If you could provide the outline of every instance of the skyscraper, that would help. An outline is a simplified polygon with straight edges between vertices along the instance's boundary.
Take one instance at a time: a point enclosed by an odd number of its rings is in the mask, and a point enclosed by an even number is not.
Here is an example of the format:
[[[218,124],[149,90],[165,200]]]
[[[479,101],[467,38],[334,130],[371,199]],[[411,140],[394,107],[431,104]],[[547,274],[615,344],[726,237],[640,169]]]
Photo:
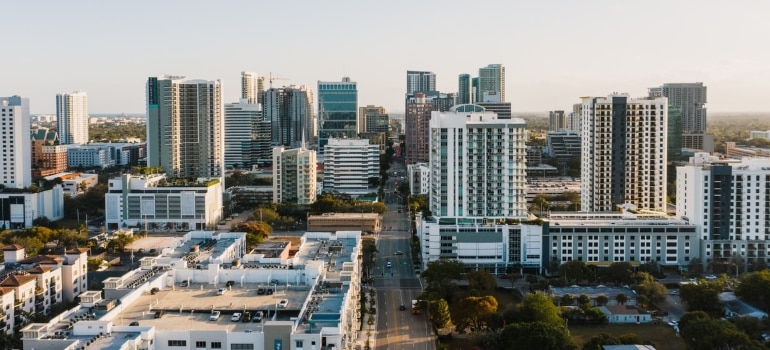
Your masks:
[[[626,94],[613,94],[606,97],[583,97],[581,145],[582,160],[581,179],[581,207],[583,211],[605,212],[615,210],[617,205],[631,204],[640,210],[665,211],[666,199],[667,133],[668,104],[666,97],[633,99]]]
[[[703,86],[702,82],[694,83],[666,83],[659,87],[649,89],[649,93],[650,97],[658,97],[663,96],[668,98],[669,105],[677,107],[681,109],[681,141],[682,147],[710,151],[708,145],[704,145],[704,137],[707,125],[707,109],[704,107],[707,102],[707,87]]]
[[[316,152],[305,148],[285,149],[282,145],[273,149],[273,203],[295,203],[305,205],[309,205],[316,201],[316,189],[317,185],[316,178]]]
[[[342,82],[330,82],[318,81],[318,153],[323,154],[325,146],[328,142],[329,138],[355,138],[358,129],[357,124],[358,102],[357,83],[351,81],[349,77],[343,77]]]
[[[241,74],[241,98],[246,100],[247,104],[255,104],[259,103],[262,104],[262,95],[264,92],[264,80],[262,77],[258,77],[256,73],[243,71]]]
[[[263,118],[261,106],[255,103],[248,103],[244,98],[238,102],[225,105],[224,159],[226,167],[250,169],[253,165],[270,162],[272,155],[270,122]]]
[[[505,102],[505,67],[501,64],[491,64],[487,66],[479,69],[479,77],[477,102]]]
[[[224,121],[223,104],[221,99],[222,83],[218,80],[213,81],[190,79],[178,76],[149,77],[147,85],[147,157],[149,166],[162,167],[169,177],[199,178],[224,178],[224,148],[223,131]]]
[[[371,143],[366,139],[344,139],[330,138],[325,148],[323,191],[328,192],[334,191],[354,195],[362,195],[378,191],[373,179],[379,179],[379,146]]]
[[[432,91],[436,91],[436,77],[435,73],[428,71],[407,71],[407,94],[413,94],[417,92],[422,92],[427,93]]]
[[[360,133],[387,133],[389,129],[389,117],[386,109],[381,106],[367,105],[359,108],[359,121]]]
[[[526,166],[525,162],[527,133],[525,121],[520,118],[500,119],[494,114],[477,105],[459,105],[446,112],[433,112],[429,122],[430,126],[430,209],[433,215],[442,218],[456,218],[468,223],[485,221],[491,219],[514,218],[525,218],[527,214],[525,193],[526,175]]]
[[[432,111],[434,111],[434,107],[432,101],[428,100],[424,93],[416,93],[414,97],[408,98],[406,102],[405,119],[405,161],[407,165],[418,163],[427,163],[429,158],[429,123]]]
[[[563,110],[558,110],[556,111],[549,111],[549,131],[556,131],[568,128],[567,119]]]
[[[468,104],[472,102],[471,97],[471,93],[472,89],[471,84],[471,78],[469,74],[460,74],[458,78],[458,90],[456,104]]]
[[[312,95],[308,86],[294,86],[277,88],[271,88],[266,91],[264,95],[264,111],[265,119],[271,122],[272,145],[275,146],[281,145],[291,147],[302,147],[312,140],[312,126],[313,116]]]
[[[0,98],[0,130],[3,136],[0,140],[0,183],[8,188],[24,188],[32,185],[31,170],[32,166],[31,161],[30,117],[24,115],[23,108],[20,102],[14,105],[9,99],[4,98]]]
[[[69,93],[57,94],[56,97],[57,121],[57,130],[59,137],[60,144],[64,145],[69,144],[84,144],[89,142],[89,131],[88,98],[86,92],[79,91]]]

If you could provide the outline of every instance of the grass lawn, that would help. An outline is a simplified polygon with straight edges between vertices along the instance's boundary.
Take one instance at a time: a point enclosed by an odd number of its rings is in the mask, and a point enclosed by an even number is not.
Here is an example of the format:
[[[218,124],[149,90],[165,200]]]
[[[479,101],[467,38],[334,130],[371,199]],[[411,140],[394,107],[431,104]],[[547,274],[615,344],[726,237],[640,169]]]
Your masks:
[[[656,349],[667,350],[682,350],[686,349],[685,344],[680,337],[677,337],[671,326],[663,324],[654,325],[650,324],[625,324],[621,325],[591,326],[570,326],[569,331],[575,344],[580,348],[594,336],[603,333],[617,337],[621,335],[632,333],[637,335],[642,342],[648,341],[653,343]]]

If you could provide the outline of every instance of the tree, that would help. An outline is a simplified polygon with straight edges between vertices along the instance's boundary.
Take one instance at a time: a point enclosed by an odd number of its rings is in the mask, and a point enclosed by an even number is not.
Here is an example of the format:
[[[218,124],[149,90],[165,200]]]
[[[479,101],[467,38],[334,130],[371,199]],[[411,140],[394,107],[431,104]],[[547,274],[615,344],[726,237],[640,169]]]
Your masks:
[[[478,297],[470,296],[462,299],[458,302],[452,315],[452,320],[459,332],[469,328],[473,331],[483,330],[486,326],[485,320],[490,315],[497,312],[498,303],[494,296],[487,296]]]
[[[451,301],[455,291],[452,280],[460,277],[465,271],[465,264],[458,260],[444,259],[429,262],[427,268],[421,275],[426,281],[428,285],[427,290],[434,291],[447,301]]]
[[[697,284],[685,284],[680,287],[680,298],[687,303],[688,311],[703,311],[712,316],[717,317],[721,316],[722,312],[722,307],[718,297],[718,295],[721,290],[721,285],[716,282],[702,280]]]
[[[448,304],[445,299],[441,299],[429,303],[430,307],[431,320],[436,328],[443,328],[452,326],[451,317]]]
[[[589,296],[585,294],[581,294],[577,299],[578,305],[583,308],[589,308],[591,300]]]
[[[557,307],[553,303],[553,302],[549,297],[542,293],[531,293],[524,296],[522,303],[516,315],[516,322],[543,322],[547,324],[562,327],[564,322]]]
[[[756,303],[766,311],[770,310],[770,270],[763,270],[740,276],[740,282],[735,291],[737,296],[750,302]]]
[[[751,342],[746,334],[741,332],[735,325],[729,322],[708,317],[696,317],[685,319],[683,316],[683,322],[680,327],[682,337],[689,349],[736,349],[751,345]]]
[[[469,283],[469,288],[481,291],[491,292],[495,290],[497,285],[495,279],[488,271],[484,270],[480,270],[478,271],[471,271],[466,274],[466,278]]]
[[[605,333],[601,333],[592,337],[588,342],[584,344],[582,350],[604,350],[603,345],[617,345],[621,344],[619,339]]]
[[[264,222],[246,221],[239,224],[233,226],[232,229],[235,232],[246,232],[246,241],[248,247],[254,247],[260,243],[269,236],[272,231],[272,227],[268,224]]]
[[[88,271],[95,271],[99,269],[104,260],[100,258],[88,258],[87,263],[87,267]]]
[[[729,319],[730,322],[735,325],[737,329],[748,335],[749,338],[754,339],[758,339],[761,335],[765,328],[761,320],[754,317],[749,316],[743,317],[737,316]]]
[[[639,272],[635,276],[638,281],[634,288],[638,296],[643,296],[643,306],[648,307],[653,304],[661,303],[666,299],[668,292],[664,285],[655,281],[653,277],[649,274],[644,272]]]
[[[574,297],[570,294],[564,294],[560,299],[560,306],[570,306],[574,304]]]
[[[578,349],[567,334],[564,325],[556,325],[544,322],[528,322],[526,323],[510,324],[504,328],[499,337],[499,345],[488,347],[500,349],[508,348],[521,349],[556,350],[565,350]]]
[[[603,274],[604,280],[612,282],[616,285],[625,284],[630,284],[632,280],[633,269],[629,262],[614,262],[608,266],[605,270]]]
[[[606,296],[602,294],[602,295],[597,296],[596,300],[596,304],[599,306],[603,306],[607,304],[609,302],[609,298]]]
[[[576,260],[572,260],[564,263],[559,266],[559,271],[560,275],[564,277],[568,282],[572,282],[577,283],[582,279],[585,269],[585,263],[581,261]]]
[[[624,305],[628,300],[628,298],[626,294],[624,293],[620,293],[616,295],[616,300],[619,304]]]

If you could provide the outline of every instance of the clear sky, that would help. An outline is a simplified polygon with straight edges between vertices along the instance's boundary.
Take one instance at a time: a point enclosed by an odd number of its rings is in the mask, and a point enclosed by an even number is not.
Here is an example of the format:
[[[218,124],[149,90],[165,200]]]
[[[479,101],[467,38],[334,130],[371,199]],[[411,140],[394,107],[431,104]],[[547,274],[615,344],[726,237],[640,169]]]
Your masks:
[[[478,68],[496,62],[506,66],[506,97],[515,112],[537,112],[569,108],[583,96],[604,96],[613,92],[627,92],[634,96],[645,96],[648,88],[668,82],[704,82],[708,87],[708,109],[712,111],[769,111],[770,75],[770,1],[680,0],[619,1],[615,0],[567,1],[403,1],[399,0],[215,1],[136,0],[126,1],[43,0],[39,1],[5,1],[1,8],[0,96],[19,95],[30,97],[32,113],[54,113],[56,93],[83,90],[88,92],[90,113],[145,113],[145,84],[148,76],[171,74],[203,79],[223,79],[225,103],[239,98],[241,70],[286,77],[273,85],[306,84],[316,90],[317,80],[338,80],[347,75],[359,85],[359,105],[381,105],[393,112],[403,111],[406,70],[429,70],[436,73],[439,91],[456,92],[458,73],[478,74]]]

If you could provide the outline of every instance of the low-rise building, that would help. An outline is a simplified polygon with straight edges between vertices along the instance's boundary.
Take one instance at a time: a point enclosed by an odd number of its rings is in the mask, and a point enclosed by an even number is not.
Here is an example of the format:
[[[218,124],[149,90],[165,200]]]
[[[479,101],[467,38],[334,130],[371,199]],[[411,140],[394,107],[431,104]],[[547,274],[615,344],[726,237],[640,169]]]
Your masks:
[[[414,164],[407,165],[407,171],[410,191],[411,195],[428,195],[430,190],[430,169],[428,163],[416,163]]]
[[[346,231],[359,230],[363,232],[376,233],[381,231],[381,219],[379,214],[375,213],[326,213],[319,215],[312,215],[308,216],[308,231]]]
[[[219,179],[199,179],[190,183],[185,179],[167,178],[165,174],[137,175],[124,174],[121,177],[109,180],[108,191],[105,195],[105,224],[108,229],[115,229],[133,227],[150,231],[186,231],[215,226],[222,217],[222,185]]]
[[[9,189],[0,190],[0,229],[20,229],[33,226],[34,220],[41,218],[46,218],[51,221],[55,221],[64,218],[64,193],[62,185],[54,185],[52,188],[38,192],[35,192],[28,189],[23,190]]]
[[[611,306],[621,305],[617,300],[617,296],[621,294],[625,295],[627,300],[623,305],[633,306],[637,304],[636,297],[636,293],[631,289],[626,286],[622,287],[616,287],[600,285],[593,287],[582,287],[573,285],[568,287],[550,287],[548,293],[557,306],[564,295],[570,295],[576,298],[582,295],[588,296],[591,301],[591,306],[599,306],[596,299],[600,296],[606,297],[608,301],[606,305]]]
[[[70,197],[75,198],[79,195],[84,193],[98,184],[98,174],[94,174],[75,172],[77,173],[62,173],[45,177],[47,180],[51,181],[58,178],[62,180],[63,193],[72,196]]]
[[[67,150],[68,166],[71,168],[102,168],[102,169],[113,166],[116,164],[113,157],[114,149],[111,147],[95,145],[68,145]]]
[[[635,306],[627,305],[607,305],[599,307],[600,311],[606,316],[609,324],[646,323],[651,322],[651,314],[641,310]]]

